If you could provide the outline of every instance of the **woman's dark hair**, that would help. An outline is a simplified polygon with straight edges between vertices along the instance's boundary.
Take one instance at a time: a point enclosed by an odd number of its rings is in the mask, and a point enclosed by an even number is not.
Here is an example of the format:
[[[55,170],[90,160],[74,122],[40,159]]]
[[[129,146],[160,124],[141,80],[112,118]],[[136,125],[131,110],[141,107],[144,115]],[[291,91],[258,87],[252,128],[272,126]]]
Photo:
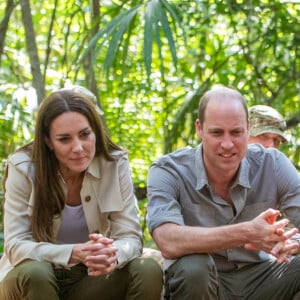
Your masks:
[[[66,89],[62,89],[51,94],[43,100],[39,108],[35,128],[35,137],[33,142],[21,148],[20,151],[27,151],[31,156],[35,172],[35,197],[34,205],[32,209],[32,233],[35,240],[38,241],[53,242],[54,239],[52,229],[53,218],[61,213],[65,204],[65,196],[59,182],[58,169],[58,162],[54,153],[45,142],[45,137],[49,137],[51,124],[60,115],[67,112],[76,112],[81,114],[86,117],[90,125],[96,136],[96,147],[95,156],[101,155],[107,160],[113,160],[111,152],[115,150],[122,150],[122,148],[112,142],[105,130],[102,120],[93,103],[83,94]]]

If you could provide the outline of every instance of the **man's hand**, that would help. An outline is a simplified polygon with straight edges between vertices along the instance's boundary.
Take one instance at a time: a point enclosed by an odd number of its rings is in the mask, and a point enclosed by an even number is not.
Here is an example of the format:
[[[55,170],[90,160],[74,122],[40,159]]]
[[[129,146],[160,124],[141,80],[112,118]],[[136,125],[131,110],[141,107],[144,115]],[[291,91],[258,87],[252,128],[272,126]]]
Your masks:
[[[272,209],[268,209],[257,217],[251,221],[253,228],[253,233],[257,233],[253,237],[253,241],[244,245],[245,248],[249,250],[262,250],[266,252],[271,254],[276,257],[278,262],[285,262],[289,263],[288,255],[294,254],[299,247],[299,244],[291,239],[294,235],[298,233],[298,228],[293,228],[287,231],[284,230],[284,228],[289,222],[286,218],[276,222],[277,215],[278,217],[280,211]]]
[[[292,239],[289,239],[284,242],[280,242],[276,244],[273,248],[270,253],[274,256],[276,257],[278,263],[284,262],[289,263],[290,261],[287,256],[290,255],[294,255],[298,252],[299,248],[300,247],[298,242],[297,241]]]

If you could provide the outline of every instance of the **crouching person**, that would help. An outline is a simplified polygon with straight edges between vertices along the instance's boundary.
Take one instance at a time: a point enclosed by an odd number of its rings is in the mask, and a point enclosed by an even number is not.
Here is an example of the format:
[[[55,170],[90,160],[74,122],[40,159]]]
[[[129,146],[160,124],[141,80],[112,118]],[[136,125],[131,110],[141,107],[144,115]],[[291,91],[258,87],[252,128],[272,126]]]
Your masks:
[[[223,86],[216,87],[204,94],[199,105],[198,117],[195,124],[197,134],[202,143],[196,148],[183,148],[160,158],[150,166],[147,186],[149,203],[148,208],[148,227],[164,258],[165,280],[165,299],[179,300],[222,299],[273,300],[300,299],[300,256],[291,256],[298,251],[299,245],[293,238],[300,226],[300,178],[295,168],[284,154],[275,149],[265,149],[259,145],[247,146],[249,131],[248,112],[245,101],[238,91]],[[276,220],[280,209],[288,219]],[[298,228],[285,228],[289,220]]]
[[[34,141],[18,150],[8,158],[6,172],[3,180],[5,193],[4,212],[4,254],[0,262],[0,300],[39,299],[47,300],[64,299],[123,299],[156,300],[160,299],[162,284],[162,271],[160,266],[154,259],[141,256],[142,250],[142,237],[139,222],[139,215],[131,178],[127,152],[112,142],[105,132],[103,124],[94,104],[89,97],[89,91],[62,89],[51,94],[42,101],[37,116]]]

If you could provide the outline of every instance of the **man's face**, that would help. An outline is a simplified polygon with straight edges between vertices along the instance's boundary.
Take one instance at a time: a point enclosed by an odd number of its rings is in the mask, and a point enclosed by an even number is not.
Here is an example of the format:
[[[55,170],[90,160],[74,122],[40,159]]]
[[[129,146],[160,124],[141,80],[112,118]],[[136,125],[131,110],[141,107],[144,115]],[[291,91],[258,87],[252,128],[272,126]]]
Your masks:
[[[250,136],[249,139],[249,143],[258,143],[262,145],[263,147],[268,148],[270,147],[277,148],[277,150],[282,142],[282,138],[280,135],[273,133],[264,133],[257,136]]]
[[[196,121],[196,130],[198,137],[202,140],[203,148],[203,156],[204,162],[208,176],[234,176],[239,168],[239,165],[246,153],[249,134],[249,123],[246,118],[246,114],[242,105],[237,99],[231,98],[225,99],[221,96],[216,96],[208,102],[205,113],[205,119],[202,127],[199,120]]]

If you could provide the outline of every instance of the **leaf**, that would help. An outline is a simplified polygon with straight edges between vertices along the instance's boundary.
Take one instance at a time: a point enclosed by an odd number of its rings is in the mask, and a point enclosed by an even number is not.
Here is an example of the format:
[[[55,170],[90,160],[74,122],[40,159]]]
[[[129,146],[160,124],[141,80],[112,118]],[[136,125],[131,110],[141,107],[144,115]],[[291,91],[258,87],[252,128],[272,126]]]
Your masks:
[[[145,15],[144,39],[144,58],[146,70],[148,78],[150,77],[151,69],[152,56],[153,36],[153,25],[154,27],[157,21],[156,19],[155,8],[155,1],[149,1],[146,6]]]
[[[141,5],[140,4],[127,11],[126,11],[115,17],[102,29],[92,38],[88,45],[86,49],[79,60],[79,63],[83,62],[84,58],[95,48],[95,46],[100,39],[103,39],[99,46],[96,47],[94,56],[97,56],[105,43],[113,34],[116,30],[116,37],[111,40],[113,40],[112,49],[113,50],[115,46],[114,43],[116,43],[120,38],[125,31],[128,25],[136,14]]]
[[[164,0],[153,0],[148,2],[146,6],[145,17],[144,42],[144,59],[148,78],[150,77],[151,71],[152,54],[153,42],[153,34],[157,35],[156,36],[156,40],[158,47],[159,54],[161,65],[163,64],[162,45],[160,34],[160,27],[161,27],[168,41],[168,43],[172,56],[173,63],[176,69],[177,65],[177,57],[175,44],[166,11],[168,11],[171,15],[178,22],[179,20],[175,12],[169,4]],[[161,71],[163,74],[163,69],[161,66]]]
[[[173,61],[175,68],[177,65],[177,60],[176,49],[174,41],[172,34],[172,32],[170,28],[167,16],[161,4],[158,10],[159,14],[158,15],[158,21],[160,21],[164,32],[166,37],[168,40],[169,45],[171,52]]]
[[[118,25],[118,31],[116,25],[115,29],[116,31],[113,36],[108,49],[107,54],[104,65],[104,70],[108,70],[112,64],[115,58],[116,54],[118,50],[118,46],[119,46],[124,33],[130,26],[129,26],[133,21],[136,16],[136,14],[137,10],[134,10],[124,16],[120,21]],[[129,33],[128,38],[130,35]]]

